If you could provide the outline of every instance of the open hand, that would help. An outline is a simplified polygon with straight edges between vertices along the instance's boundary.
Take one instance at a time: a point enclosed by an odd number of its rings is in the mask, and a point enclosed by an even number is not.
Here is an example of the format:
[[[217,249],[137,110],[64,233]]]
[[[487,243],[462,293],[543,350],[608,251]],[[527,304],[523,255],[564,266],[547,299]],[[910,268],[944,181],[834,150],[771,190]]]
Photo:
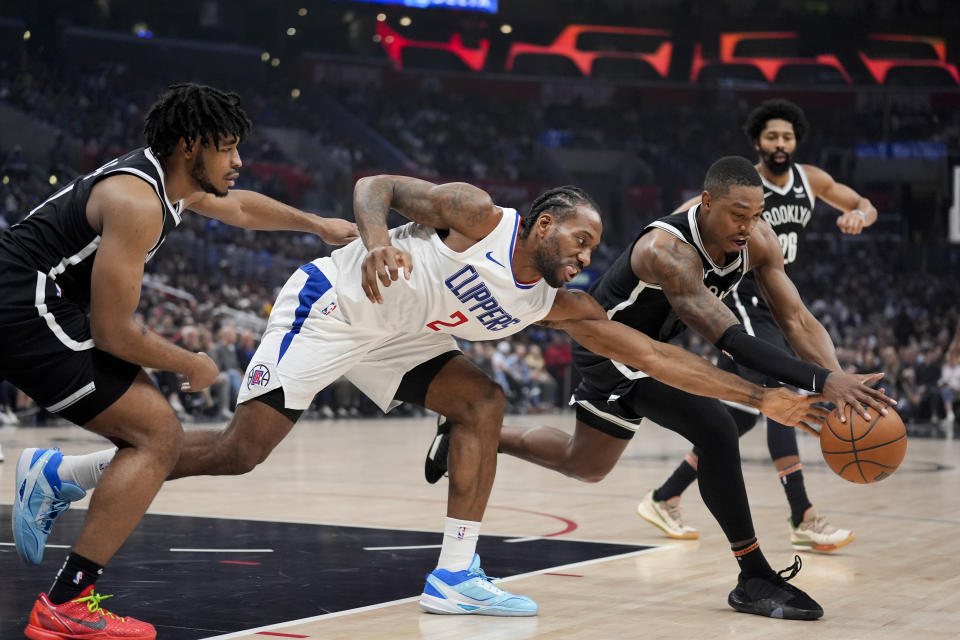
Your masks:
[[[847,405],[852,406],[853,410],[866,420],[872,420],[869,409],[873,409],[883,415],[887,414],[886,406],[896,406],[896,401],[886,395],[883,390],[873,388],[869,385],[882,379],[884,374],[880,372],[868,374],[848,374],[836,372],[832,372],[827,378],[822,392],[825,399],[836,405],[836,413],[842,422],[846,422],[845,409]]]

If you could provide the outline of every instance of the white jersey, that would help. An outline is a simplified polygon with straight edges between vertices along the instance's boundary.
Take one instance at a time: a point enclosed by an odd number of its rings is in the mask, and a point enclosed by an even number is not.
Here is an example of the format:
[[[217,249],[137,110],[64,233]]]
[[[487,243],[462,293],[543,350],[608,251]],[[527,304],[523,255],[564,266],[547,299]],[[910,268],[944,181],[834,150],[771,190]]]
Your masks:
[[[287,281],[277,298],[264,336],[248,367],[237,402],[242,402],[282,387],[287,409],[307,409],[316,393],[344,375],[386,412],[394,403],[395,393],[404,375],[418,365],[457,348],[453,336],[472,341],[504,338],[547,316],[558,291],[541,279],[529,284],[515,281],[512,265],[521,219],[514,209],[503,209],[501,220],[490,234],[461,253],[446,247],[434,228],[412,223],[390,230],[391,244],[411,254],[413,265],[410,281],[402,276],[388,287],[379,286],[384,304],[371,303],[361,288],[361,265],[368,251],[358,239],[329,256],[301,266]]]
[[[543,318],[552,306],[557,290],[541,279],[531,283],[517,282],[513,275],[512,261],[520,226],[521,216],[513,209],[503,209],[501,220],[492,232],[465,251],[457,252],[447,246],[434,228],[413,222],[390,230],[391,244],[411,254],[413,264],[410,281],[402,276],[388,287],[379,286],[385,304],[372,304],[361,289],[361,265],[368,252],[359,240],[334,252],[331,257],[339,273],[357,275],[337,282],[338,303],[347,322],[377,325],[396,333],[441,332],[472,341],[490,340],[506,337]]]

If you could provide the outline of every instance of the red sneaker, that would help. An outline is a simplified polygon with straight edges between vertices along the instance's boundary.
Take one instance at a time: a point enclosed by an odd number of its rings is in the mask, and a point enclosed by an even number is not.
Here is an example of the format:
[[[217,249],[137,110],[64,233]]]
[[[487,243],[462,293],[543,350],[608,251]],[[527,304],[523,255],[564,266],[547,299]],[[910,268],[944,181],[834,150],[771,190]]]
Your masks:
[[[156,640],[156,630],[151,624],[129,617],[120,617],[100,607],[100,601],[113,596],[94,593],[94,585],[90,585],[75,599],[59,605],[52,604],[47,595],[43,593],[38,596],[30,615],[29,622],[24,632],[27,637],[33,640]]]

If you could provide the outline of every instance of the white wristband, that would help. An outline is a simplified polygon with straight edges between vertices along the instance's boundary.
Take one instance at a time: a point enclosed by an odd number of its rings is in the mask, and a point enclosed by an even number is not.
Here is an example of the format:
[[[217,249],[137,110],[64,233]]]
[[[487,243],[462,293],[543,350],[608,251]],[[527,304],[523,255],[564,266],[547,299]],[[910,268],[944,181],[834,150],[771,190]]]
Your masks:
[[[863,211],[858,209],[854,209],[849,213],[860,216],[865,222],[867,218],[867,214]]]

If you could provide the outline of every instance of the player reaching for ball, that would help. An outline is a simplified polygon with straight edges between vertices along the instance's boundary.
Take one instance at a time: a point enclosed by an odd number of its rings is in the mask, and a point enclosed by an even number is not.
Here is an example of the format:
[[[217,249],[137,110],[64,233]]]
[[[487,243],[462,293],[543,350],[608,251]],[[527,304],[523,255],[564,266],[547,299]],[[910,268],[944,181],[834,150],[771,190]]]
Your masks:
[[[877,212],[870,202],[845,185],[835,182],[829,174],[815,166],[793,163],[793,154],[809,128],[803,112],[795,103],[780,99],[772,99],[764,102],[749,114],[743,130],[760,157],[755,166],[762,179],[764,194],[763,218],[772,228],[781,249],[787,275],[797,274],[805,254],[806,227],[812,216],[816,199],[821,199],[841,211],[836,223],[843,234],[858,234],[877,220]],[[813,505],[807,496],[798,449],[796,430],[767,418],[766,438],[769,452],[791,509],[788,521],[792,546],[798,550],[831,552],[854,541],[853,531],[831,525]],[[697,530],[683,521],[679,505],[681,495],[697,476],[699,453],[695,449],[684,458],[665,482],[645,495],[638,507],[638,514],[674,538],[689,539],[698,537]],[[791,344],[760,290],[752,273],[748,273],[724,300],[748,333],[789,352]],[[764,386],[779,386],[779,381],[722,355],[717,365]],[[760,417],[756,411],[739,405],[728,404],[741,436],[756,425]],[[686,210],[700,201],[698,196],[676,210]]]
[[[762,181],[754,166],[742,157],[725,157],[714,163],[707,172],[700,204],[652,222],[589,290],[611,318],[664,342],[689,327],[709,339],[738,362],[796,386],[821,392],[842,410],[849,405],[864,414],[880,411],[893,400],[866,385],[879,379],[882,374],[854,375],[842,373],[827,332],[804,306],[786,273],[778,239],[761,215],[764,209]],[[776,617],[812,620],[823,615],[821,607],[774,572],[761,552],[755,536],[741,470],[737,428],[726,407],[717,400],[692,395],[651,378],[647,372],[595,354],[576,343],[573,358],[584,379],[574,393],[577,420],[574,434],[548,427],[528,429],[504,425],[499,439],[499,450],[587,482],[601,481],[613,467],[645,417],[686,437],[701,451],[699,485],[703,499],[727,536],[740,569],[738,584],[727,600],[738,611]],[[750,335],[722,301],[749,268],[754,272],[760,288],[795,349],[809,364]],[[443,423],[426,462],[427,481],[435,481],[444,473],[451,423]]]

